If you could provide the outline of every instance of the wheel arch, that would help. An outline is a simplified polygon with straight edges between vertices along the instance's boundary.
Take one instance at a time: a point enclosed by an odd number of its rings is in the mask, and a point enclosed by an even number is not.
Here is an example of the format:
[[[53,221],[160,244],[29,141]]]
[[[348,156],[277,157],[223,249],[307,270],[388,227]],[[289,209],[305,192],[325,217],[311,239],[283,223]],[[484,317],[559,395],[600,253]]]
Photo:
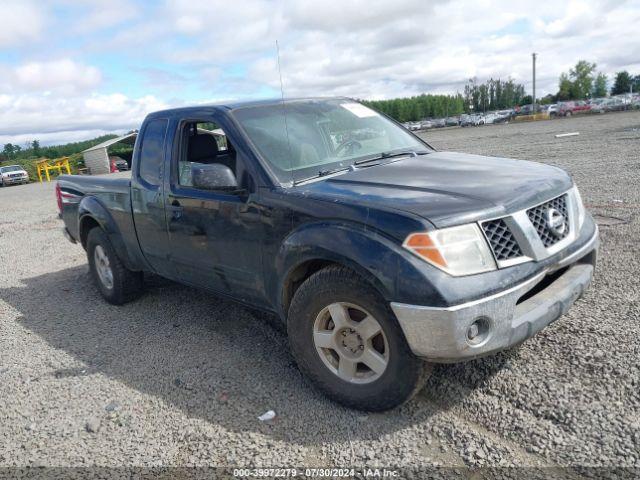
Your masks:
[[[284,321],[287,317],[290,304],[297,290],[303,282],[316,272],[328,266],[337,265],[351,270],[368,283],[386,300],[390,301],[394,295],[397,267],[396,254],[390,246],[391,241],[383,238],[373,232],[360,231],[344,225],[330,225],[324,224],[307,227],[289,236],[284,243],[276,260],[276,273],[279,279],[276,283],[279,287],[275,293],[278,312]]]
[[[94,228],[100,228],[105,232],[113,246],[118,256],[123,263],[129,270],[135,271],[144,270],[140,266],[138,262],[134,261],[130,254],[120,229],[107,208],[96,198],[91,196],[85,196],[80,203],[78,210],[78,233],[81,244],[86,251],[87,246],[86,243],[89,232]]]
[[[281,291],[281,303],[286,317],[293,298],[300,285],[315,273],[327,267],[336,266],[348,269],[355,273],[379,292],[384,298],[388,297],[384,293],[385,289],[381,282],[373,275],[369,272],[345,258],[340,259],[332,258],[332,259],[317,257],[319,258],[312,258],[302,262],[291,269],[284,280]]]
[[[92,229],[97,227],[102,228],[100,224],[94,217],[88,214],[79,219],[79,232],[80,242],[82,246],[86,249],[87,238],[89,233]]]

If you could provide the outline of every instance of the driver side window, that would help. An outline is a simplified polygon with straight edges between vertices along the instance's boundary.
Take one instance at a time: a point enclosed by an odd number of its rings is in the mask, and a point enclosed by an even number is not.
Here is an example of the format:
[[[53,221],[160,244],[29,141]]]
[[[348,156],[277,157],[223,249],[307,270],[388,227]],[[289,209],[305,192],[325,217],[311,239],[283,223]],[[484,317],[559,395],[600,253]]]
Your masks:
[[[178,165],[178,182],[180,186],[200,188],[194,181],[194,175],[211,170],[222,171],[226,167],[238,178],[238,172],[236,154],[235,150],[227,138],[226,133],[214,123],[202,121],[203,122],[190,122],[184,125],[182,130],[183,146]]]

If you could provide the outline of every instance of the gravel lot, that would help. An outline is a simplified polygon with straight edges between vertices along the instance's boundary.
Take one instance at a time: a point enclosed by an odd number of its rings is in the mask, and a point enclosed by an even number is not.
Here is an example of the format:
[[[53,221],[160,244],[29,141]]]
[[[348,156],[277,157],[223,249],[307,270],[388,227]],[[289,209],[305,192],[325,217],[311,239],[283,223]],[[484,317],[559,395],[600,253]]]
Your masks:
[[[90,282],[83,249],[66,241],[60,233],[52,183],[0,188],[0,466],[44,465],[49,466],[366,466],[506,466],[570,467],[565,476],[598,475],[597,471],[581,467],[640,467],[640,243],[640,113],[622,113],[533,123],[431,131],[424,137],[439,149],[536,160],[564,167],[575,177],[587,205],[600,224],[602,243],[597,274],[591,290],[564,317],[517,349],[465,364],[437,366],[423,393],[402,408],[378,415],[348,410],[326,400],[302,378],[286,348],[286,337],[261,316],[199,291],[152,277],[145,297],[119,308],[104,303]],[[264,424],[256,418],[271,408],[278,414],[274,421]],[[580,136],[556,139],[553,134],[576,131]]]

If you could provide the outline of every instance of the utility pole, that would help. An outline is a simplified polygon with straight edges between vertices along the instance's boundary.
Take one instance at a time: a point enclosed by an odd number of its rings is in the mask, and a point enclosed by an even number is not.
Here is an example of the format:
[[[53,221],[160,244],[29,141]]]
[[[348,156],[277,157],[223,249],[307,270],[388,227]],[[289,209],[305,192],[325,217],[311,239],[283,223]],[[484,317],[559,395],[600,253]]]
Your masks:
[[[533,77],[533,84],[532,105],[532,109],[534,115],[536,112],[536,59],[537,55],[534,51],[532,54]]]

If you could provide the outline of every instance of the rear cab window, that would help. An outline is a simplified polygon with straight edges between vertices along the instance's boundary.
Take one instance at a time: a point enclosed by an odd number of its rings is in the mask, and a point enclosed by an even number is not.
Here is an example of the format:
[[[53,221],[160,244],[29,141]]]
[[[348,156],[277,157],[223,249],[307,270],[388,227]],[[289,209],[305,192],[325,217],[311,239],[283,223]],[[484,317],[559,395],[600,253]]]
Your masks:
[[[168,123],[168,119],[154,119],[149,121],[145,127],[142,137],[142,143],[140,150],[138,173],[140,178],[145,182],[151,185],[158,186],[161,184],[163,171],[164,157],[164,147]]]

